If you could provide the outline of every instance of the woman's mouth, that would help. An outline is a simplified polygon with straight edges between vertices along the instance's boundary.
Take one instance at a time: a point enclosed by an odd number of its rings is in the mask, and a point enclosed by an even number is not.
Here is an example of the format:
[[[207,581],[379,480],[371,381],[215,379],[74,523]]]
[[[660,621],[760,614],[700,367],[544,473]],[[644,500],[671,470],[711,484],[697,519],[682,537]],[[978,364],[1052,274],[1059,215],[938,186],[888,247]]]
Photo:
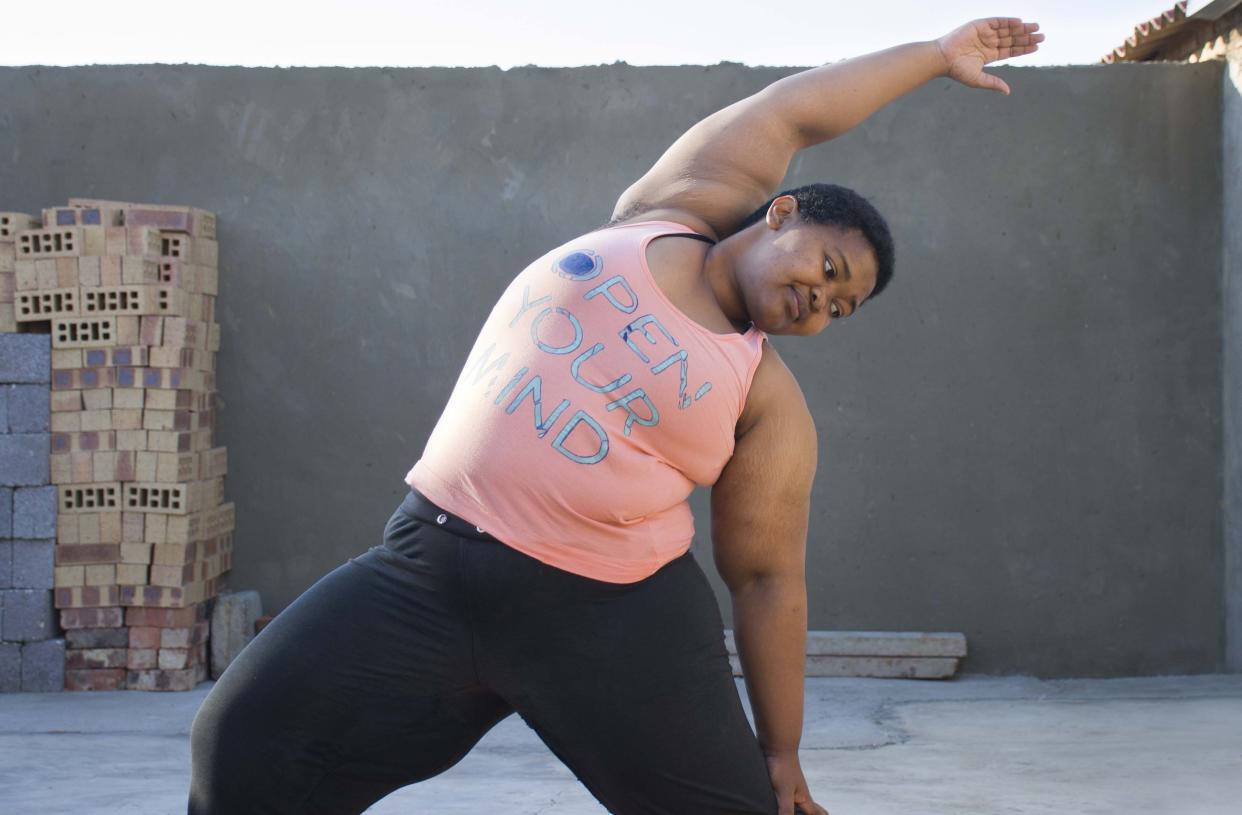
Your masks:
[[[797,321],[801,317],[802,311],[802,305],[800,300],[794,287],[789,286],[789,306],[788,310],[793,321]]]

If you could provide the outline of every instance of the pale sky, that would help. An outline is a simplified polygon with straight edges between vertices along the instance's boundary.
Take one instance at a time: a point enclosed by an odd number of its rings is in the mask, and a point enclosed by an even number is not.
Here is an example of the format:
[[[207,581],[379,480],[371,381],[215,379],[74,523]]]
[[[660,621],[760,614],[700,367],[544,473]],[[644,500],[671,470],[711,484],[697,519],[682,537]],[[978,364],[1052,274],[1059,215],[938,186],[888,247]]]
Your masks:
[[[915,40],[932,39],[971,19],[989,16],[1013,16],[1040,23],[1047,39],[1038,53],[1009,61],[1016,65],[1092,64],[1131,33],[1135,25],[1175,5],[1173,0],[1016,0],[864,3],[821,0],[530,0],[526,2],[427,0],[304,0],[300,3],[223,0],[172,2],[165,0],[61,0],[51,5],[23,1],[3,3],[0,66],[158,63],[263,66],[543,66],[556,67],[626,62],[633,65],[713,64],[724,61],[776,66],[812,66]],[[1206,0],[1191,0],[1190,14],[1208,4]]]

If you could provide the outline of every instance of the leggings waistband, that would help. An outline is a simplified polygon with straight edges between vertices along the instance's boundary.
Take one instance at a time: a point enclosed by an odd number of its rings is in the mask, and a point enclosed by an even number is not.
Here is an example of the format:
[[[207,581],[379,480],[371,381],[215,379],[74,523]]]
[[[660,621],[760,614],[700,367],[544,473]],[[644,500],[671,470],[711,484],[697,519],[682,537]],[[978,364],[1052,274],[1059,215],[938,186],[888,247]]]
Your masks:
[[[473,539],[501,543],[498,539],[482,530],[478,526],[463,518],[455,515],[440,507],[413,487],[398,508],[406,515],[437,525],[454,534]]]

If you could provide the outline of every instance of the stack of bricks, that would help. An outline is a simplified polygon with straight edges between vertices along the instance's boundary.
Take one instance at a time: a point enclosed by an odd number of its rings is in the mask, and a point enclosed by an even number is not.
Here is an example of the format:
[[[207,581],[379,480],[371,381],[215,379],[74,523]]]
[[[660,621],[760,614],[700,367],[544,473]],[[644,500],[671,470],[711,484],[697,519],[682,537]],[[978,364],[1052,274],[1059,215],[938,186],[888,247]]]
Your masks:
[[[16,332],[18,328],[15,318],[15,279],[16,257],[15,239],[17,230],[31,228],[39,225],[38,220],[22,213],[0,212],[0,333]]]
[[[218,279],[215,216],[199,209],[71,198],[68,206],[44,210],[41,225],[15,230],[14,318],[19,331],[51,331],[50,478],[57,491],[53,601],[65,633],[65,689],[189,690],[207,677],[208,602],[217,594],[217,578],[231,566],[233,505],[223,500],[226,449],[214,446],[215,362],[220,330],[213,318]]]
[[[45,692],[62,690],[64,683],[65,641],[59,637],[53,605],[53,555],[56,513],[56,489],[49,485],[48,386],[50,371],[50,347],[47,335],[0,333],[0,692]]]

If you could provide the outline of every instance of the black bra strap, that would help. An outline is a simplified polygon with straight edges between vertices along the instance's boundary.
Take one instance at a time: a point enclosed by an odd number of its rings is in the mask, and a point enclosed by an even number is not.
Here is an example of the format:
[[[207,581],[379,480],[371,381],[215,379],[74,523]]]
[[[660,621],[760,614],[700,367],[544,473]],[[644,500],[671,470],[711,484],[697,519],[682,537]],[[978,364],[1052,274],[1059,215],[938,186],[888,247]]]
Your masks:
[[[686,233],[678,232],[673,233],[667,233],[666,235],[662,235],[659,237],[672,236],[678,236],[696,239],[704,241],[714,245],[716,241],[707,236],[691,232]]]

